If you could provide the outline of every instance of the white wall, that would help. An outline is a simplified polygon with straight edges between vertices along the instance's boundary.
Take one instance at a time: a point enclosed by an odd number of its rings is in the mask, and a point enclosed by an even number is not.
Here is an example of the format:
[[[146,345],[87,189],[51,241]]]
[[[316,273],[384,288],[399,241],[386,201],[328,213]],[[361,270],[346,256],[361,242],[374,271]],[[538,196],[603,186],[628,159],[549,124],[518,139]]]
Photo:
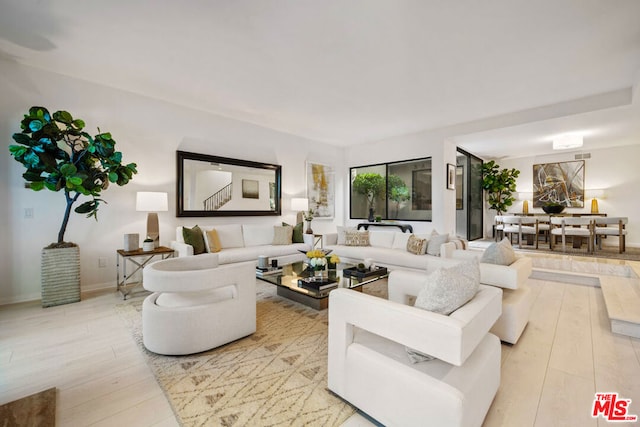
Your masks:
[[[640,247],[640,199],[637,192],[640,187],[640,169],[638,161],[640,157],[640,140],[638,145],[611,148],[589,151],[591,158],[585,160],[585,190],[594,189],[604,189],[605,198],[598,200],[599,211],[610,216],[625,216],[629,218],[627,241],[627,246]],[[517,181],[517,191],[533,192],[533,165],[545,163],[568,161],[575,161],[576,152],[570,151],[551,155],[511,159],[497,160],[501,168],[515,168],[521,171]],[[586,199],[584,208],[566,208],[566,212],[589,213],[591,208],[591,199]],[[485,217],[485,229],[490,229],[496,211],[490,211]],[[522,212],[522,201],[517,200],[511,208],[510,212]],[[531,199],[529,205],[529,213],[544,213],[540,208],[533,209]],[[607,239],[606,244],[617,244],[616,239]]]
[[[72,213],[65,240],[79,244],[81,253],[81,284],[83,291],[108,286],[115,288],[116,270],[116,250],[123,247],[123,234],[138,233],[143,237],[146,227],[146,214],[135,210],[135,195],[138,190],[169,192],[169,212],[159,212],[161,244],[167,245],[174,239],[176,225],[210,224],[238,222],[238,218],[175,218],[176,150],[180,150],[282,165],[282,217],[243,217],[242,222],[275,224],[281,221],[295,222],[295,213],[290,210],[290,198],[305,196],[305,161],[310,160],[331,165],[338,171],[343,170],[342,149],[218,116],[166,103],[129,93],[0,60],[0,135],[3,141],[0,151],[0,238],[0,304],[40,298],[40,249],[56,239],[65,204],[63,194],[44,191],[37,193],[24,188],[23,166],[10,157],[7,148],[12,142],[11,134],[20,131],[19,121],[31,105],[42,105],[53,111],[63,109],[85,120],[88,132],[95,134],[97,125],[104,131],[110,131],[117,142],[116,148],[123,153],[124,162],[137,162],[139,172],[126,187],[111,186],[102,196],[109,203],[101,206],[97,221]],[[333,220],[314,220],[313,229],[317,232],[335,231],[335,224],[342,224],[344,194],[340,189],[345,179],[337,175],[336,216]],[[26,219],[24,214],[27,208],[33,209],[33,219]],[[106,267],[98,268],[98,258],[106,258]]]

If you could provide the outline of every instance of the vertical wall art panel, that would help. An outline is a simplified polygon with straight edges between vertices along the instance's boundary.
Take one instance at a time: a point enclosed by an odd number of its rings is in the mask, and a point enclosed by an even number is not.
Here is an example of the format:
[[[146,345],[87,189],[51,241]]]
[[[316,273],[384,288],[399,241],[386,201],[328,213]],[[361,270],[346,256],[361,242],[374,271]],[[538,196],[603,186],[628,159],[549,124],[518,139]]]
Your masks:
[[[333,168],[329,165],[307,162],[306,167],[307,197],[309,200],[309,207],[314,210],[314,218],[333,218],[335,210],[335,176]]]
[[[549,203],[556,203],[566,207],[573,207],[580,208],[584,207],[584,179],[585,161],[570,161],[568,162],[559,162],[533,165],[533,207],[541,207]]]

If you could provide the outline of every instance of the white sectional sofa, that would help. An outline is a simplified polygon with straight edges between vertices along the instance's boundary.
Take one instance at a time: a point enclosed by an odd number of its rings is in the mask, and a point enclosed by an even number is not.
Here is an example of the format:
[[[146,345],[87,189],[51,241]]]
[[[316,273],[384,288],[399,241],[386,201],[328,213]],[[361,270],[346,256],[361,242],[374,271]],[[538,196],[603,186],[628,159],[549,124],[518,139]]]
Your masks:
[[[503,301],[502,314],[491,330],[493,334],[497,335],[502,341],[513,344],[517,342],[528,322],[533,300],[533,296],[530,288],[526,283],[532,271],[532,262],[531,258],[516,255],[516,261],[509,265],[501,265],[485,263],[480,263],[480,283],[503,288]],[[483,252],[474,250],[453,250],[446,255],[454,260],[467,260],[473,258],[481,259]]]
[[[274,245],[274,229],[280,224],[226,224],[222,225],[199,226],[204,234],[209,230],[216,229],[222,249],[218,252],[219,258],[219,264],[227,264],[250,261],[257,262],[258,256],[267,256],[271,259],[277,259],[280,264],[304,260],[305,254],[299,251],[308,251],[312,245],[313,236],[304,234],[305,243],[296,243],[281,245]],[[183,226],[177,226],[176,231],[176,240],[171,243],[171,247],[177,251],[179,257],[194,255],[193,247],[185,242],[183,236]],[[211,251],[205,234],[204,240],[207,253]]]
[[[323,234],[323,248],[331,250],[340,257],[343,262],[358,263],[367,260],[374,264],[386,267],[390,270],[401,269],[424,271],[432,271],[441,267],[449,267],[459,262],[444,255],[456,249],[456,244],[452,242],[443,243],[440,247],[440,253],[444,256],[422,255],[417,255],[407,251],[407,237],[409,233],[369,230],[369,246],[348,246],[344,244],[338,244],[338,233]]]

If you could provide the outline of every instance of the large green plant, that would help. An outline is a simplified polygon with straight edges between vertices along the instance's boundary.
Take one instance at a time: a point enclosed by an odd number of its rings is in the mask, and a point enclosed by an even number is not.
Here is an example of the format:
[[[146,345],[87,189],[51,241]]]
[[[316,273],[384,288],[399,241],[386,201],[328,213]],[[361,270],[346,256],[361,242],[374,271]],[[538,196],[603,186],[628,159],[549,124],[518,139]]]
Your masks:
[[[399,208],[401,203],[409,200],[410,198],[409,189],[405,183],[403,179],[396,175],[389,175],[387,181],[387,191],[388,199],[395,204],[396,216],[398,215]]]
[[[492,160],[482,164],[482,183],[483,189],[487,191],[489,208],[497,211],[497,215],[502,215],[515,200],[513,194],[516,189],[516,179],[519,175],[520,171],[514,168],[510,169],[501,169],[496,162]]]
[[[107,189],[110,183],[115,183],[121,186],[126,185],[137,171],[135,163],[122,164],[122,153],[115,150],[116,142],[108,132],[100,132],[93,137],[82,129],[86,125],[82,119],[74,119],[68,111],[55,111],[52,117],[46,108],[34,106],[30,108],[21,123],[22,132],[13,134],[13,139],[18,145],[9,145],[10,154],[27,169],[23,176],[32,190],[38,191],[45,189],[56,192],[63,191],[66,201],[66,208],[58,235],[57,244],[62,246],[72,206],[81,195],[92,198],[75,208],[75,212],[96,218],[100,203],[105,201],[100,198],[102,191]]]
[[[364,195],[367,199],[368,209],[375,209],[375,200],[383,196],[384,196],[386,183],[384,177],[377,173],[364,173],[356,175],[352,184],[352,188],[356,193]]]

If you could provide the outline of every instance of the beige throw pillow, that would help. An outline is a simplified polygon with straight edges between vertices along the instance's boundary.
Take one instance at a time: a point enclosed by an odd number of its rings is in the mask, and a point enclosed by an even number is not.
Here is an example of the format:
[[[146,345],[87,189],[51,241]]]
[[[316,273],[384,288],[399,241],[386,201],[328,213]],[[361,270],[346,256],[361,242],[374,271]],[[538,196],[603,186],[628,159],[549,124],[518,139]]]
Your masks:
[[[421,239],[412,234],[409,236],[406,247],[406,251],[417,255],[425,255],[428,243],[426,239]]]
[[[369,237],[369,231],[345,231],[345,246],[370,246]]]
[[[284,226],[274,226],[274,234],[273,245],[287,245],[292,244],[293,227],[289,225]]]

